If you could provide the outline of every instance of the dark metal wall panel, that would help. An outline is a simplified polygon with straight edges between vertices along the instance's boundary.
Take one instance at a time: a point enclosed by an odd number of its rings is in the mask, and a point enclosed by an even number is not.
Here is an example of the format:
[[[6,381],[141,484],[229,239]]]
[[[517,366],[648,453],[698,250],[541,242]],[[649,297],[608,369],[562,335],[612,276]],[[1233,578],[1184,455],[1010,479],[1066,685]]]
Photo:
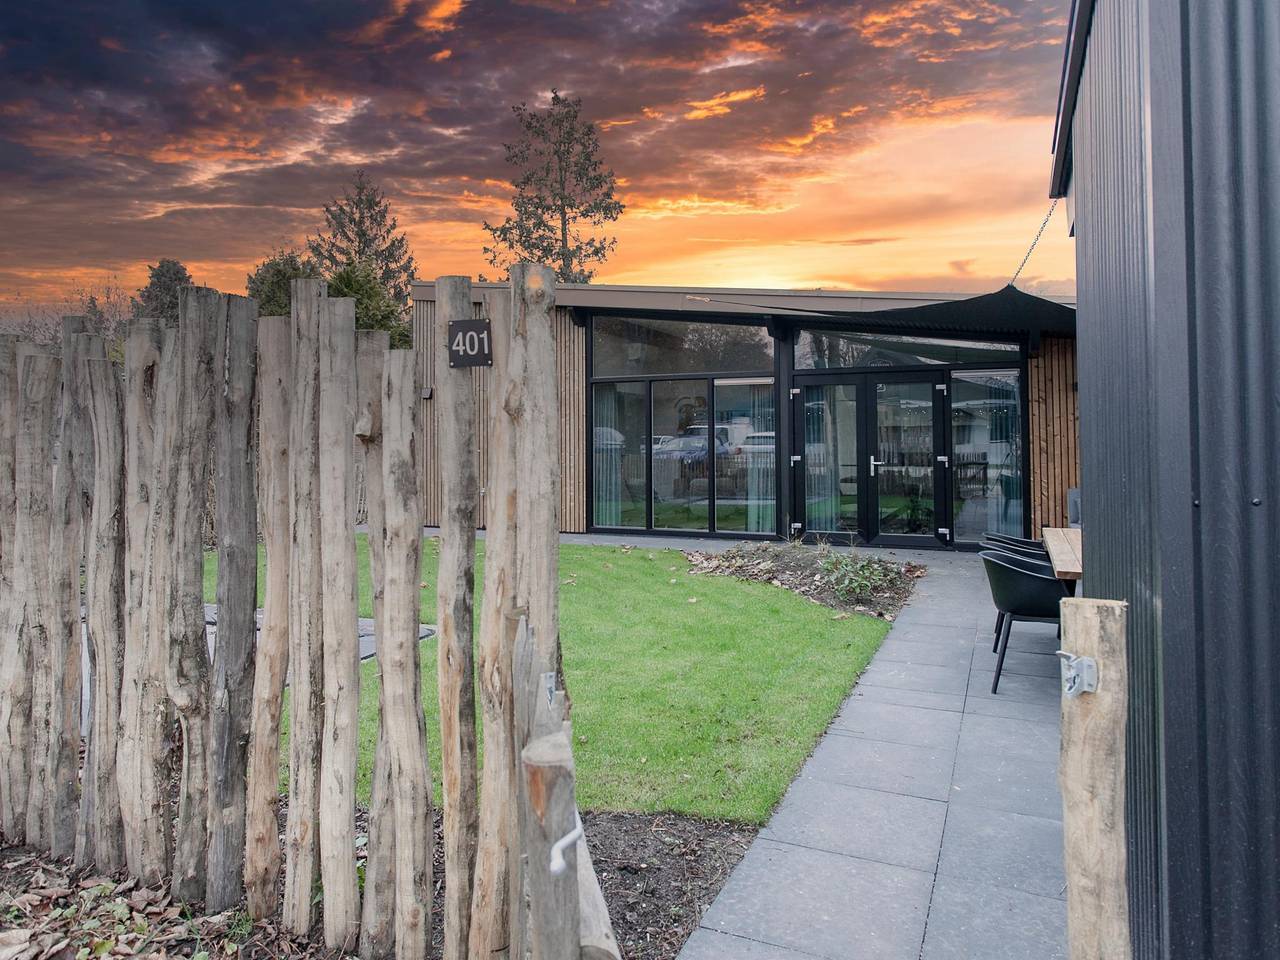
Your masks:
[[[1143,68],[1134,5],[1113,0],[1097,0],[1072,131],[1077,248],[1078,304],[1077,332],[1086,592],[1092,596],[1128,600],[1131,687],[1127,771],[1130,901],[1136,959],[1161,957],[1160,776],[1161,772],[1157,670],[1158,603],[1153,529],[1156,520],[1146,508],[1154,502],[1150,355],[1153,332],[1147,323],[1146,266],[1148,256],[1146,186],[1143,174]]]
[[[1135,958],[1186,959],[1280,957],[1280,590],[1280,206],[1273,192],[1280,179],[1280,5],[1246,0],[1168,3],[1096,0],[1072,133],[1079,295],[1078,328],[1086,593],[1128,600],[1130,607],[1131,702],[1128,783],[1130,898]]]

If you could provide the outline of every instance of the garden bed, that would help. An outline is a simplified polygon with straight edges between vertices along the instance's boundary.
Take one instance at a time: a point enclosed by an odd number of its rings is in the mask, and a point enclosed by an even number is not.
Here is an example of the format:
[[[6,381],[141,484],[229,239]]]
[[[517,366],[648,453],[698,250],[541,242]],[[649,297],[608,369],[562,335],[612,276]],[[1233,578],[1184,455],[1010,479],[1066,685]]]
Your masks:
[[[818,603],[846,613],[861,613],[892,621],[909,598],[915,582],[927,572],[924,566],[910,562],[901,562],[859,551],[838,551],[826,545],[808,546],[795,542],[736,545],[721,553],[685,552],[692,572],[733,577],[742,580],[765,583],[791,591]]]
[[[164,890],[142,888],[136,882],[98,875],[17,847],[0,847],[0,960],[66,960],[106,956],[240,958],[255,960],[338,957],[324,947],[318,923],[311,938],[295,938],[282,931],[275,921],[252,923],[241,909],[207,917],[171,902]],[[587,813],[582,814],[592,855],[625,960],[673,960],[754,836],[756,828],[671,814]],[[444,879],[440,816],[436,814],[436,879],[433,957],[440,957]]]

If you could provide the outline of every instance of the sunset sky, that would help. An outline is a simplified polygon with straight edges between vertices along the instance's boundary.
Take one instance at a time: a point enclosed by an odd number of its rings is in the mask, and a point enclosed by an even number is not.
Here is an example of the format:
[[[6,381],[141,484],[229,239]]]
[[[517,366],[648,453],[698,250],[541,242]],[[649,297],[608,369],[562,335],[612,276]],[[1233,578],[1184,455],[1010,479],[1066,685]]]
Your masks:
[[[51,300],[114,277],[130,289],[142,283],[147,263],[168,255],[186,261],[198,282],[242,293],[247,270],[274,247],[298,244],[319,225],[319,208],[359,166],[382,182],[407,233],[422,277],[482,271],[480,221],[501,219],[510,192],[501,144],[515,135],[510,104],[544,101],[551,86],[583,99],[585,113],[599,124],[606,162],[616,171],[627,210],[615,228],[618,251],[598,273],[600,283],[985,291],[1007,283],[1046,212],[1051,122],[1070,0],[846,0],[842,2],[608,2],[459,0],[298,3],[232,0],[201,4],[131,0],[87,3],[15,1],[0,11],[0,300]],[[1074,293],[1074,253],[1060,210],[1020,282],[1032,292]]]

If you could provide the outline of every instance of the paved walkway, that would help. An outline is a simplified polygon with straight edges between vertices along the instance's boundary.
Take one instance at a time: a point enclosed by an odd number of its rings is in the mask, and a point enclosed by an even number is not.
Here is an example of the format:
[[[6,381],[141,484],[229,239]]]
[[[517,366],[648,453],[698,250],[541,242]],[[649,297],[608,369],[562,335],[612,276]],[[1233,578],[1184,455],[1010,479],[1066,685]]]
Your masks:
[[[827,733],[681,953],[679,960],[1033,960],[1065,958],[1065,884],[1062,862],[1061,802],[1056,780],[1059,729],[1056,645],[1052,627],[1020,623],[1014,628],[998,695],[989,694],[994,662],[991,633],[995,617],[980,562],[973,554],[886,552],[923,561],[930,570]]]

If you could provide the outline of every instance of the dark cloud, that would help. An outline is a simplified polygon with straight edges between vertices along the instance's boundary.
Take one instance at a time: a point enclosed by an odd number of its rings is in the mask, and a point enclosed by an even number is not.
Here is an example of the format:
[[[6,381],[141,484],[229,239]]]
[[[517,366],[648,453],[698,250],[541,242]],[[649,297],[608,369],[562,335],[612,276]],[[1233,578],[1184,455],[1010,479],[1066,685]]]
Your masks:
[[[359,166],[381,179],[407,223],[477,221],[500,206],[504,194],[502,142],[514,135],[510,104],[537,100],[553,87],[584,97],[634,215],[666,210],[768,207],[787,184],[823,169],[829,158],[874,143],[885,124],[915,119],[930,123],[974,113],[1011,117],[1046,114],[1052,107],[1067,0],[927,0],[635,2],[396,0],[290,3],[268,0],[197,3],[116,1],[8,4],[0,14],[0,253],[10,274],[62,266],[114,268],[164,255],[249,263],[272,244],[303,235],[316,221],[315,209]]]

